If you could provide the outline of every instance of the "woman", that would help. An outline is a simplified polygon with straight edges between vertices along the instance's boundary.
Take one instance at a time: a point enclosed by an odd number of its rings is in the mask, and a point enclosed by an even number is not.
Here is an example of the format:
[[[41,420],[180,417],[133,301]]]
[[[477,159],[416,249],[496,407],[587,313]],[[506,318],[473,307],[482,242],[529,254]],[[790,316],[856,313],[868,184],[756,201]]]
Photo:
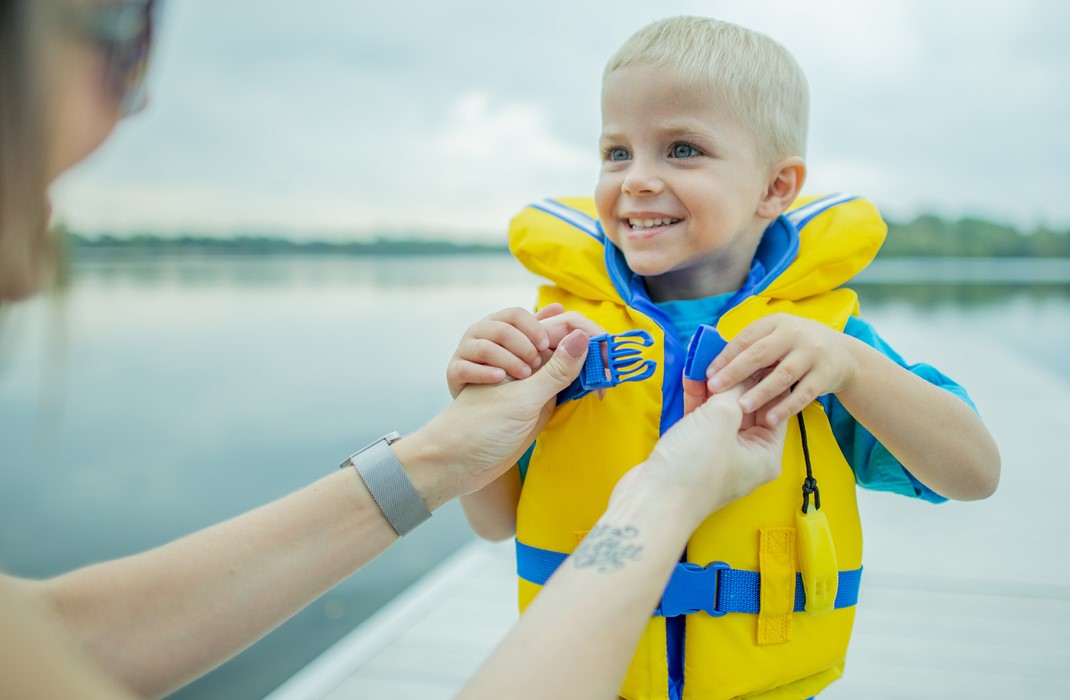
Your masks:
[[[577,376],[587,349],[585,320],[559,313],[530,330],[547,348],[547,363],[529,379],[490,387],[470,387],[426,426],[400,440],[380,439],[320,480],[276,502],[154,550],[43,581],[27,581],[0,574],[0,698],[111,698],[160,696],[193,679],[240,651],[385,549],[446,501],[484,486],[514,462],[552,411],[554,396]],[[783,434],[743,423],[734,395],[708,400],[670,432],[647,461],[622,481],[601,524],[583,545],[593,552],[612,551],[621,532],[628,532],[630,548],[614,565],[565,567],[464,693],[467,698],[613,697],[635,643],[691,530],[711,512],[775,476]],[[46,185],[98,147],[122,117],[144,106],[143,84],[153,32],[153,0],[102,3],[72,0],[0,0],[0,305],[31,296],[56,273],[56,253],[47,235]],[[581,641],[575,627],[595,631]]]

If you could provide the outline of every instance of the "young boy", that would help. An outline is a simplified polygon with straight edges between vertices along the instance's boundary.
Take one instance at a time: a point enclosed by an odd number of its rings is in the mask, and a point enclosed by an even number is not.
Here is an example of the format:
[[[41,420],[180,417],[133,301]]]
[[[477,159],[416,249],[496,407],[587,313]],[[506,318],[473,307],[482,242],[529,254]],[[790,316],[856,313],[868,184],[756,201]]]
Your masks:
[[[818,200],[790,211],[804,182],[808,100],[805,78],[788,51],[764,35],[713,19],[682,17],[656,22],[632,36],[609,62],[602,82],[602,170],[595,194],[598,224],[589,200],[547,201],[526,210],[512,223],[511,248],[526,266],[555,283],[540,290],[538,318],[516,310],[491,317],[469,328],[449,366],[449,388],[528,375],[543,358],[548,336],[539,323],[568,309],[576,326],[616,333],[645,330],[654,341],[644,354],[658,363],[651,377],[561,404],[516,470],[463,501],[470,521],[480,535],[500,539],[516,532],[522,608],[593,524],[622,473],[646,457],[659,435],[707,396],[746,380],[754,382],[739,401],[760,424],[790,421],[781,477],[707,520],[693,535],[631,665],[621,694],[627,698],[811,697],[841,675],[861,571],[861,535],[854,484],[931,500],[984,498],[993,492],[999,476],[999,452],[959,386],[928,365],[907,365],[857,314],[857,297],[841,286],[871,261],[883,239],[885,226],[868,202],[843,196]],[[730,342],[710,365],[688,368],[692,381],[683,378],[688,343],[701,364],[701,346],[716,333]],[[582,551],[610,575],[619,551]]]

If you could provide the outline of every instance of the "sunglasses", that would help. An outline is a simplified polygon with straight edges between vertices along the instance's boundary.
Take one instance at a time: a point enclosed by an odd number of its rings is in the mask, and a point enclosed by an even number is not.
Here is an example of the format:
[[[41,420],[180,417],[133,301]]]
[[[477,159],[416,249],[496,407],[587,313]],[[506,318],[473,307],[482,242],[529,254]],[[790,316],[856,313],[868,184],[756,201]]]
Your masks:
[[[160,0],[124,0],[120,2],[106,3],[88,7],[79,13],[77,28],[80,34],[98,46],[107,58],[106,85],[124,116],[136,113],[144,108],[147,102],[146,81]]]

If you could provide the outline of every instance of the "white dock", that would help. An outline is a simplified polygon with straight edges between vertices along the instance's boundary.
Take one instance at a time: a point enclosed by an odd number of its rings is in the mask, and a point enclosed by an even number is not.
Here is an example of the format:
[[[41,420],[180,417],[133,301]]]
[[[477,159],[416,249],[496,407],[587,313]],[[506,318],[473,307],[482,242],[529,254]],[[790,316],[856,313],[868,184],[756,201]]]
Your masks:
[[[1070,698],[1070,498],[1070,382],[983,338],[941,335],[939,329],[926,329],[922,339],[917,324],[899,326],[882,324],[882,331],[906,357],[924,357],[967,386],[1001,447],[1004,467],[1000,491],[989,501],[935,506],[885,494],[861,492],[860,500],[866,531],[866,571],[845,678],[820,695],[822,699]],[[516,620],[512,546],[474,543],[455,555],[271,694],[269,700],[438,700],[452,697]]]

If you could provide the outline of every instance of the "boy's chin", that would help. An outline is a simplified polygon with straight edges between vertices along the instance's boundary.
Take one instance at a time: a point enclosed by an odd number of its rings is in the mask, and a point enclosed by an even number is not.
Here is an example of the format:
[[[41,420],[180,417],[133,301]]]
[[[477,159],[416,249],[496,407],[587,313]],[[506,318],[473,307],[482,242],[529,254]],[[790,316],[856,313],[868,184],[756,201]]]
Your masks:
[[[630,270],[634,273],[642,277],[656,277],[671,272],[673,269],[671,265],[663,261],[653,260],[645,256],[629,256],[625,255],[625,260]]]

